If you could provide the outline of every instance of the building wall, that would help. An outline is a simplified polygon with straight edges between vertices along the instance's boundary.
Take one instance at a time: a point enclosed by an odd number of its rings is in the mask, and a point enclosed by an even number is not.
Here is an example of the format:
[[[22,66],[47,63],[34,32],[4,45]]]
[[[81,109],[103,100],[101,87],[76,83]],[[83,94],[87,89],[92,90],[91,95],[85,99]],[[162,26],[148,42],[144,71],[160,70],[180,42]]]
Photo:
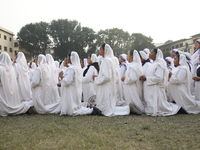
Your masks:
[[[157,48],[161,49],[163,51],[171,51],[173,49],[177,49],[181,51],[188,52],[192,55],[194,52],[195,47],[194,46],[194,42],[196,39],[200,39],[200,34],[196,34],[196,35],[191,36],[191,38],[187,39],[183,39],[179,40],[169,43],[158,46]]]
[[[14,59],[13,43],[13,36],[14,36],[13,32],[10,31],[1,27],[0,28],[0,52],[7,52],[9,54],[12,59]]]

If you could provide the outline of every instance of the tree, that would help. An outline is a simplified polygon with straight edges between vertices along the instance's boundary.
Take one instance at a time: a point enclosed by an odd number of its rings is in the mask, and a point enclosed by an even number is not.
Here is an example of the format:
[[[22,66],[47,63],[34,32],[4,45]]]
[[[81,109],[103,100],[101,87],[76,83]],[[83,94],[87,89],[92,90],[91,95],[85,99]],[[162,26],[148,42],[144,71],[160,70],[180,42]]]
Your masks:
[[[50,24],[50,35],[52,38],[53,39],[54,51],[55,56],[61,59],[63,59],[66,55],[68,52],[72,51],[72,50],[77,52],[81,58],[87,57],[86,51],[92,47],[94,46],[95,34],[95,33],[93,30],[93,29],[85,27],[81,27],[80,23],[77,21],[76,20],[70,21],[66,19],[60,19],[58,20],[53,20]]]
[[[32,23],[28,24],[21,28],[20,32],[16,35],[18,35],[19,43],[20,48],[24,49],[30,53],[34,56],[40,54],[40,53],[45,54],[47,49],[49,48],[51,42],[48,35],[48,31],[49,27],[48,23],[44,22],[39,22],[41,23]]]
[[[104,42],[110,45],[112,48],[114,52],[115,56],[117,56],[123,53],[125,53],[129,50],[130,46],[129,40],[130,36],[130,34],[129,33],[122,30],[123,29],[114,28],[112,29],[100,30],[97,34],[97,42],[95,43],[102,44]]]
[[[151,37],[147,37],[140,33],[133,33],[131,36],[130,40],[131,44],[131,49],[134,49],[140,51],[138,50],[142,50],[146,48],[152,49],[156,46],[152,43],[153,39]]]
[[[172,40],[167,40],[164,44],[172,43],[174,41]]]

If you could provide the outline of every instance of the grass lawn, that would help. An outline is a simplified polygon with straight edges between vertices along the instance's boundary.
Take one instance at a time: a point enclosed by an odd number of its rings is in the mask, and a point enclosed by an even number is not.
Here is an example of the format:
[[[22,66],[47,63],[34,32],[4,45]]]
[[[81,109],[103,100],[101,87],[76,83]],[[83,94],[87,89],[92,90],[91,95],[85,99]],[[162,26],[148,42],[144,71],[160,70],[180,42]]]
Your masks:
[[[200,149],[200,114],[194,115],[178,114],[178,115],[167,117],[152,117],[144,115],[140,116],[131,115],[129,116],[104,117],[96,116],[80,116],[74,117],[54,115],[24,115],[4,117],[0,117],[0,149],[16,150],[31,149],[64,149],[83,150],[94,149],[111,150],[115,149],[152,150],[171,150],[175,149],[186,150],[190,149],[191,150]]]

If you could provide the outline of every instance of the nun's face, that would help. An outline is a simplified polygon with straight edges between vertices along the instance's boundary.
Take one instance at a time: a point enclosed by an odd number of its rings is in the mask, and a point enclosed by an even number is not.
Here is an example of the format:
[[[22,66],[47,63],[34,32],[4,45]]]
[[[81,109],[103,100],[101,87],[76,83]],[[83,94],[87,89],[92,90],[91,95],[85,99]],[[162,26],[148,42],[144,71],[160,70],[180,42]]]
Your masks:
[[[100,47],[99,56],[100,54],[103,58],[104,56],[104,50],[102,46]]]
[[[92,64],[91,57],[89,55],[87,61],[89,65]]]
[[[133,61],[133,57],[134,56],[130,55],[130,51],[128,51],[127,55],[127,59],[130,63],[131,62]]]
[[[179,66],[180,64],[179,65],[179,60],[177,56],[175,56],[174,59],[174,64],[175,66]]]
[[[194,45],[197,50],[200,46],[200,44],[197,42],[195,42]]]
[[[177,55],[176,54],[175,52],[171,52],[171,58],[173,58]]]
[[[119,57],[118,60],[120,64],[124,61]]]
[[[156,59],[156,54],[153,49],[152,51],[151,49],[151,53],[149,54],[149,58],[153,60],[154,62]]]
[[[67,64],[71,64],[71,61],[70,56],[67,56],[67,60],[66,58]]]

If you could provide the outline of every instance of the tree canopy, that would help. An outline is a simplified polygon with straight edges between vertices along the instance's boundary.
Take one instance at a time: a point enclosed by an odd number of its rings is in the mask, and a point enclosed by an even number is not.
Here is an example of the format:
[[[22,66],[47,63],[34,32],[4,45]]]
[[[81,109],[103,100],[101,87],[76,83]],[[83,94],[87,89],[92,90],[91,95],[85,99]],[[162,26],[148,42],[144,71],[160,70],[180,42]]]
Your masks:
[[[63,19],[53,20],[49,23],[43,22],[36,23],[32,23],[28,24],[21,28],[20,33],[19,31],[18,36],[20,47],[25,49],[33,55],[37,55],[41,53],[46,54],[50,48],[54,50],[54,56],[58,59],[62,59],[66,56],[68,52],[73,51],[77,51],[81,59],[87,57],[88,54],[95,53],[95,50],[103,43],[107,43],[111,46],[114,51],[115,57],[123,53],[127,53],[128,50],[132,49],[141,50],[145,48],[149,48],[150,49],[155,47],[153,43],[152,44],[153,39],[144,35],[140,33],[135,33],[131,34],[121,29],[116,28],[101,30],[96,33],[92,28],[86,27],[82,27],[78,21],[74,20]]]

